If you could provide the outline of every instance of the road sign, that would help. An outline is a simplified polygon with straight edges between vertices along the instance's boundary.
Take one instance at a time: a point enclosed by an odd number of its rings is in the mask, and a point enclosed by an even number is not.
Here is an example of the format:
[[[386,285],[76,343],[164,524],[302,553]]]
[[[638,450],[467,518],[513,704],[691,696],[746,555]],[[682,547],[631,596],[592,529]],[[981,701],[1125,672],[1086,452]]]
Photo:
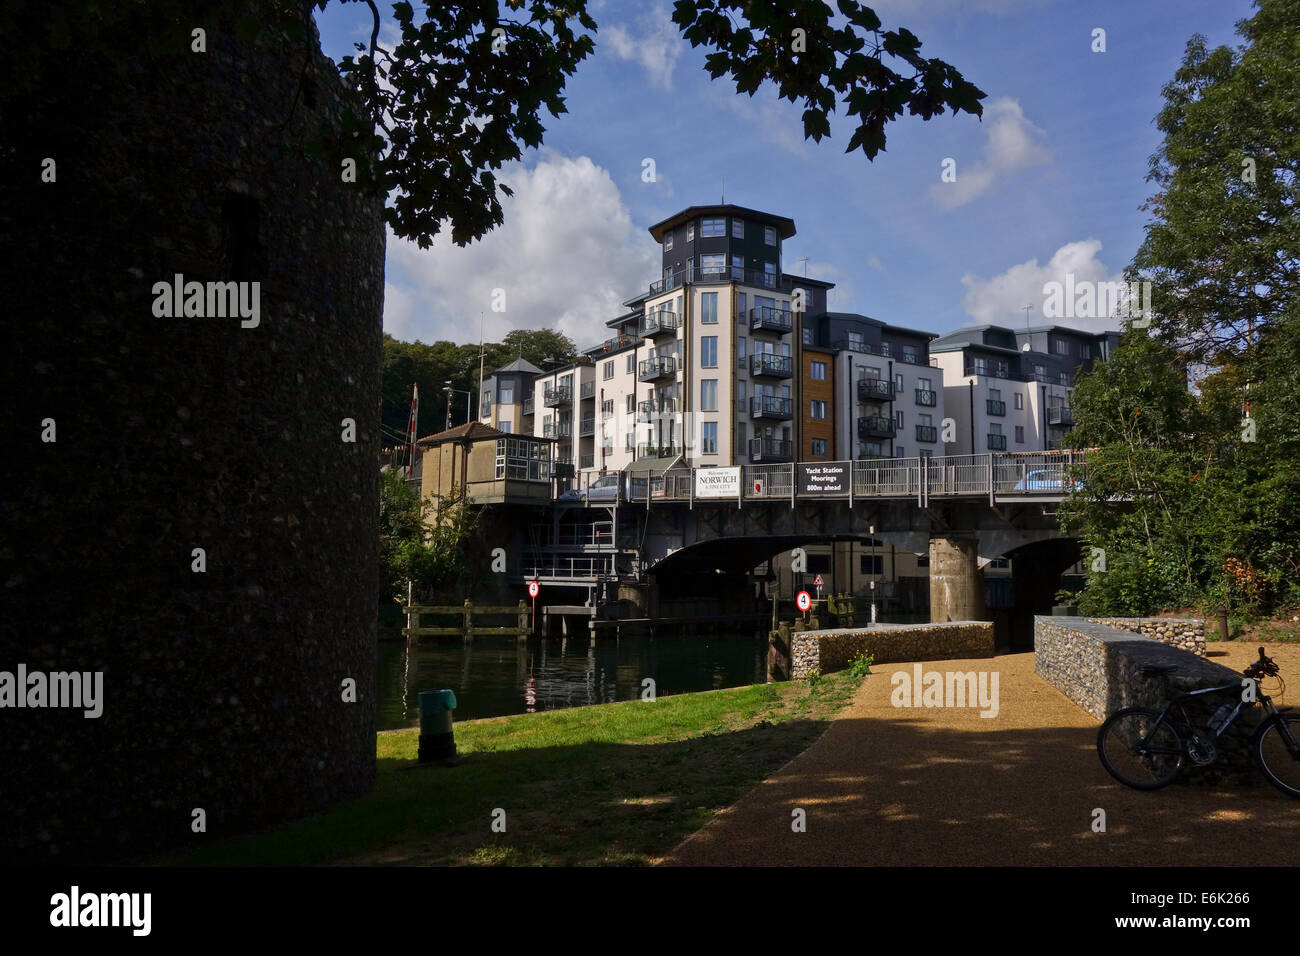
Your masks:
[[[823,587],[823,580],[821,575],[817,574],[814,581],[814,587],[819,588]]]
[[[528,585],[528,593],[531,598],[537,598],[539,591],[539,585],[537,581],[531,581]]]
[[[762,479],[755,479],[754,484],[754,490],[755,494],[762,494],[763,490],[763,484]]]
[[[796,598],[796,607],[802,612],[807,612],[811,607],[812,603],[812,599],[807,591],[800,591]]]

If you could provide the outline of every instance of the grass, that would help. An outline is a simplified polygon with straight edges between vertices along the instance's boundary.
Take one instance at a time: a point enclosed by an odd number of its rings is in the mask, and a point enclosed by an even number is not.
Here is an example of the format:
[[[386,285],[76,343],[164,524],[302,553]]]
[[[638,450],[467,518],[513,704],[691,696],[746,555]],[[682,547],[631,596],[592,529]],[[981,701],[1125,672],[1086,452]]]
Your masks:
[[[456,724],[456,741],[462,760],[457,766],[421,765],[416,760],[418,730],[383,733],[377,737],[378,777],[375,789],[365,797],[271,831],[216,844],[170,862],[194,865],[398,864],[411,865],[649,865],[810,744],[847,703],[860,680],[843,672],[824,677],[816,684],[788,682],[507,717]],[[505,810],[506,833],[492,832],[493,813]]]

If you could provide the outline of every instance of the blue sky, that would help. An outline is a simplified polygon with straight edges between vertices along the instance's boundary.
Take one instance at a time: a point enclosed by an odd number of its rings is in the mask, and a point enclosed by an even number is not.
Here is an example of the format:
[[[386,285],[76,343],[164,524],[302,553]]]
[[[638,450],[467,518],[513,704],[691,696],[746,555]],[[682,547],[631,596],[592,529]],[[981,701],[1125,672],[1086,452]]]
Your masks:
[[[1190,35],[1203,32],[1213,45],[1238,43],[1232,26],[1253,12],[1248,0],[1095,0],[878,0],[872,5],[888,28],[905,26],[922,38],[922,54],[947,60],[987,93],[984,118],[948,114],[926,122],[907,116],[887,128],[887,151],[870,163],[861,152],[843,153],[852,129],[842,115],[822,143],[803,142],[800,107],[763,90],[751,100],[703,71],[704,51],[690,48],[671,25],[669,2],[606,0],[589,5],[599,27],[595,51],[567,86],[567,115],[546,118],[545,146],[504,170],[517,195],[503,200],[506,224],[465,250],[440,239],[427,251],[389,236],[384,329],[403,339],[477,341],[481,311],[489,340],[515,328],[561,328],[581,347],[603,339],[620,303],[657,277],[659,252],[646,227],[685,206],[719,201],[724,185],[726,201],[792,217],[799,232],[784,246],[784,269],[825,279],[838,283],[830,307],[939,333],[978,322],[1025,323],[1024,306],[1033,302],[1035,324],[1041,320],[1043,281],[1117,278],[1142,239],[1148,158],[1160,141],[1153,120]],[[317,16],[325,52],[337,59],[370,34],[369,12],[362,4],[335,2]],[[955,159],[957,182],[940,183],[943,160]],[[506,311],[491,312],[492,289],[506,289]],[[642,161],[655,159],[657,182],[642,182]],[[1106,53],[1091,52],[1095,28],[1105,29]]]

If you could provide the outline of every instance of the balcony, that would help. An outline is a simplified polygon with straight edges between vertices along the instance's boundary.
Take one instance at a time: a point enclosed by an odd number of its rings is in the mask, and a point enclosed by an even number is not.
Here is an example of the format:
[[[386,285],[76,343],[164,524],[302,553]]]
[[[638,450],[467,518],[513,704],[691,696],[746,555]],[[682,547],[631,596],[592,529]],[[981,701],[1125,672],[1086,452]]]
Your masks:
[[[776,463],[792,461],[792,444],[791,440],[762,438],[755,438],[750,440],[750,460],[755,463]]]
[[[786,379],[792,377],[792,362],[791,357],[772,353],[759,352],[750,356],[750,374],[754,376],[763,376]]]
[[[750,310],[750,326],[753,331],[768,331],[785,334],[792,332],[792,315],[789,311],[766,307],[755,307]]]
[[[831,343],[830,348],[841,351],[845,350],[886,357],[892,357],[891,345],[887,342],[870,343],[859,337],[851,337],[843,339],[838,339]]]
[[[892,381],[887,379],[873,378],[863,378],[858,381],[857,388],[857,396],[860,401],[893,402],[895,394]]]
[[[648,313],[642,317],[638,330],[641,337],[646,338],[653,338],[662,334],[675,333],[679,326],[679,320],[676,313],[663,310]]]
[[[648,400],[638,403],[636,422],[641,423],[651,423],[658,420],[665,415],[675,414],[675,399],[666,399],[661,401]]]
[[[593,381],[585,382],[580,384],[580,399],[584,400],[594,397],[595,387],[595,382]]]
[[[661,458],[674,457],[680,453],[680,448],[675,445],[657,445],[653,443],[643,443],[638,445],[636,454],[638,459],[649,458]]]
[[[936,426],[930,425],[915,425],[916,441],[924,443],[936,443],[938,435]]]
[[[589,453],[580,455],[580,468],[587,469],[594,467],[594,454]]]
[[[594,435],[594,416],[584,416],[581,420],[579,432],[579,437],[586,437]]]
[[[572,400],[572,386],[560,386],[553,388],[547,388],[544,393],[544,400],[543,404],[547,407],[558,407],[570,405]]]
[[[993,362],[978,361],[964,363],[964,374],[968,376],[979,376],[1006,379],[1010,379],[1010,370],[1008,364]]]
[[[543,437],[564,439],[572,436],[572,420],[561,420],[553,422],[546,422],[543,426]]]
[[[866,416],[858,418],[858,438],[863,439],[893,439],[896,434],[896,421],[890,417],[878,416]]]
[[[937,400],[937,392],[932,390],[920,389],[914,389],[915,402],[918,406],[931,407],[935,407]]]
[[[535,399],[532,395],[524,398],[522,406],[524,416],[525,415],[531,415],[534,413]]]
[[[640,361],[638,368],[638,380],[642,382],[648,382],[675,376],[677,369],[676,359],[672,357],[659,357]]]
[[[1004,400],[986,399],[986,413],[991,416],[1001,417],[1005,417],[1006,413],[1006,404]]]
[[[1002,434],[987,434],[987,449],[990,451],[1005,451],[1007,447],[1007,436]]]
[[[1048,424],[1058,426],[1073,427],[1074,423],[1072,408],[1065,406],[1056,406],[1048,409],[1047,414]]]
[[[790,420],[792,416],[792,399],[770,396],[761,396],[750,398],[750,408],[751,416],[756,419],[777,420]]]

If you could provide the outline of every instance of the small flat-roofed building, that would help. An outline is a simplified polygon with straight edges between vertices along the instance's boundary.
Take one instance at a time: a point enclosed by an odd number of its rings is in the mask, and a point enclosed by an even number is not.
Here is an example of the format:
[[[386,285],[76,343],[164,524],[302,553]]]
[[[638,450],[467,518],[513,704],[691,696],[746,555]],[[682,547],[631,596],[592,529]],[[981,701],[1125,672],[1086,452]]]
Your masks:
[[[417,440],[422,453],[421,498],[436,510],[437,504],[463,489],[469,504],[517,503],[549,498],[551,494],[553,439],[507,432],[479,422],[472,422]]]

